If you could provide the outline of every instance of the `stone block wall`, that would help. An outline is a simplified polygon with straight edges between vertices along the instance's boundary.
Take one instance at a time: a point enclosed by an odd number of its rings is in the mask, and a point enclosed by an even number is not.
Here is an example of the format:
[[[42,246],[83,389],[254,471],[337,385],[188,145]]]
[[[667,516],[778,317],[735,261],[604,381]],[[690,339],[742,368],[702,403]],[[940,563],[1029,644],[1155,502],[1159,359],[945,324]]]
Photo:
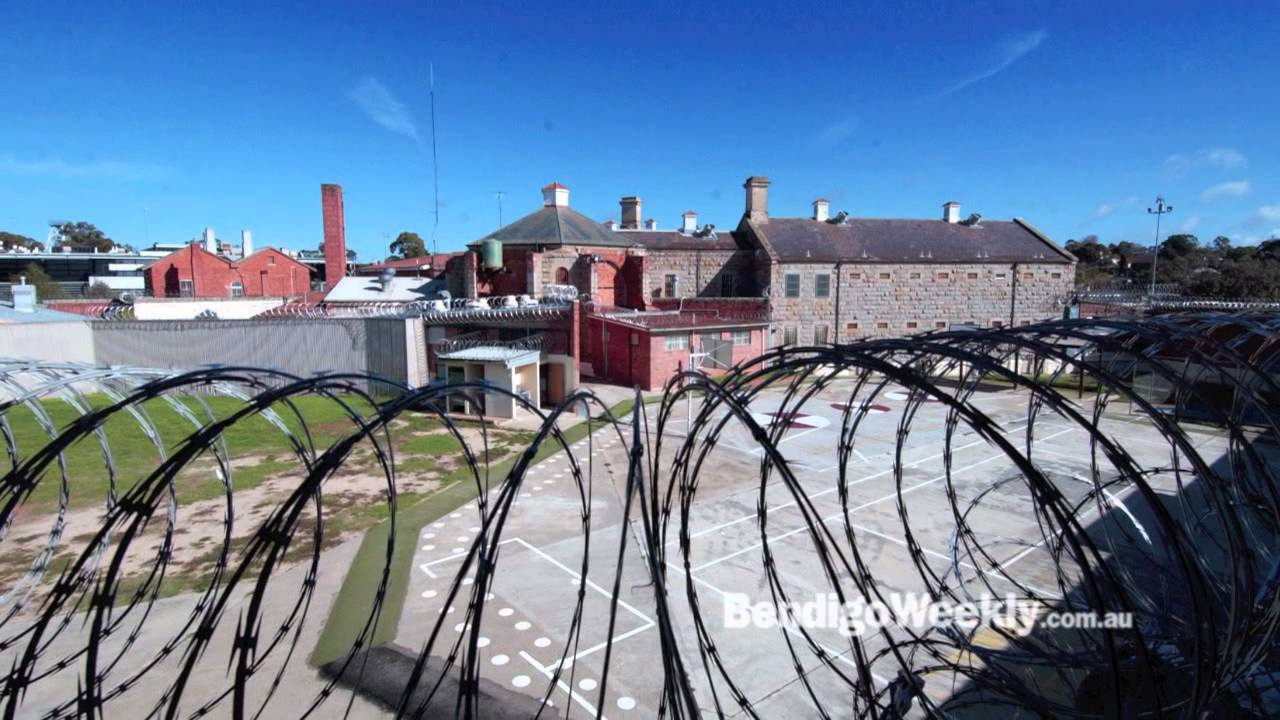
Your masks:
[[[644,295],[646,301],[667,297],[665,283],[667,274],[678,277],[676,297],[748,297],[757,295],[753,251],[745,250],[649,250],[647,254]]]
[[[1014,265],[1006,263],[943,264],[939,263],[780,263],[769,266],[773,345],[783,344],[787,328],[795,328],[797,343],[815,343],[816,327],[827,326],[827,342],[845,342],[864,337],[908,335],[934,329],[945,329],[955,323],[971,323],[984,328],[1010,324],[1022,324],[1060,317],[1074,282],[1074,265],[1055,263],[1018,263],[1016,271],[1016,302]],[[799,297],[786,297],[786,275],[799,274]],[[828,297],[816,297],[815,288],[818,274],[829,275]]]

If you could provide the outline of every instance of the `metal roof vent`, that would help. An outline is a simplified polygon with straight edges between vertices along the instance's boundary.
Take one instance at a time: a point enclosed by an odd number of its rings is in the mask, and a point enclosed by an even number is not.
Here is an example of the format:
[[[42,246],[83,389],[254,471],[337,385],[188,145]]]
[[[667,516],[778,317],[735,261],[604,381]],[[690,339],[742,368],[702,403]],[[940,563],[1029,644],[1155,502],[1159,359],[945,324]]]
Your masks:
[[[382,292],[387,292],[388,289],[395,275],[395,271],[390,268],[385,268],[378,273],[377,282],[379,283]]]
[[[959,223],[965,226],[976,228],[980,228],[981,214],[977,213],[971,213],[967,218]]]
[[[825,222],[835,225],[845,225],[848,217],[847,211],[841,210],[836,215],[825,220]]]
[[[693,232],[693,236],[701,238],[715,238],[716,234],[714,224],[707,223],[702,226]]]

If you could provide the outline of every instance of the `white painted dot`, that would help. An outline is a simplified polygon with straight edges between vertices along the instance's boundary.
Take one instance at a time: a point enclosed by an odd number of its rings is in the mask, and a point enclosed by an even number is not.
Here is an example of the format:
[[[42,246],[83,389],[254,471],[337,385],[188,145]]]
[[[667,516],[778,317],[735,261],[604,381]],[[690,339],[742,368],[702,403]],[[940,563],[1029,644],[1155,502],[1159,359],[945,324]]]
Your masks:
[[[420,595],[424,598],[429,598],[427,599],[433,598],[437,595],[437,591],[433,590],[426,590]]]
[[[513,686],[522,688],[528,686],[530,683],[530,678],[525,675],[516,675],[512,680]]]
[[[477,642],[477,646],[482,648],[487,647],[490,643],[490,639],[482,636],[483,637],[478,638]]]
[[[449,606],[447,610],[447,614],[451,614],[455,611],[455,607],[453,606]]]
[[[450,516],[452,518],[459,518],[462,516],[460,512],[454,512],[456,513],[451,513]]]
[[[492,593],[488,593],[484,596],[486,600],[490,600],[494,599],[495,595]]]
[[[432,539],[436,536],[435,535],[434,533],[423,533],[422,538],[425,539]]]
[[[467,629],[466,623],[459,623],[454,626],[454,630],[460,633]]]
[[[462,543],[466,543],[470,541],[470,537],[468,536],[458,536],[457,541]]]
[[[523,492],[525,493],[521,493],[521,497],[532,497],[532,493],[528,492]]]
[[[435,549],[435,545],[426,544],[428,545],[423,545],[421,549],[424,551],[431,551]]]
[[[541,648],[549,646],[551,643],[551,639],[544,637],[540,637],[534,640],[534,646]]]
[[[463,548],[459,547],[456,547],[451,550],[452,555],[453,554],[459,554],[463,552]]]
[[[520,621],[514,624],[515,629],[521,631],[527,630],[531,627],[531,623],[527,621]]]
[[[477,533],[481,531],[481,527],[477,526],[472,526],[474,527],[469,528],[469,532],[473,533]]]
[[[510,608],[504,607],[498,611],[499,616],[506,617],[511,616],[514,612],[514,610]]]
[[[492,657],[491,659],[491,663],[497,666],[501,666],[507,664],[509,661],[508,655],[500,654]]]
[[[625,710],[630,710],[636,707],[636,702],[632,697],[624,696],[617,699],[616,703],[618,708]]]
[[[474,578],[470,577],[468,577],[463,579],[462,585],[467,586],[472,585],[474,582]]]
[[[545,485],[549,485],[553,483],[555,481],[553,480],[547,480],[543,481],[544,486]]]
[[[598,684],[596,680],[589,678],[585,678],[578,682],[579,688],[585,691],[590,691],[595,689]]]
[[[536,486],[532,488],[535,491],[540,491],[544,488],[541,486]]]
[[[438,528],[442,527],[443,523],[438,521],[439,522],[436,522],[432,523],[432,527],[437,528]]]

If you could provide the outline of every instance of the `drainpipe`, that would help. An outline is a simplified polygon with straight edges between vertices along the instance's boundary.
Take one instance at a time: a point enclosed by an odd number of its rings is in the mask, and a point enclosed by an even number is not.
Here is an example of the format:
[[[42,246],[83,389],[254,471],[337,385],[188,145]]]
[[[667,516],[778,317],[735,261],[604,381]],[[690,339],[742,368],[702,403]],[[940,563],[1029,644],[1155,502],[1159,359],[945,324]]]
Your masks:
[[[1018,276],[1019,268],[1016,262],[1011,265],[1012,276],[1011,289],[1011,295],[1010,318],[1009,323],[1010,327],[1015,326],[1017,293],[1018,287]]]
[[[841,273],[842,262],[837,261],[835,267],[836,285],[833,326],[833,338],[834,344],[840,344],[840,305]]]

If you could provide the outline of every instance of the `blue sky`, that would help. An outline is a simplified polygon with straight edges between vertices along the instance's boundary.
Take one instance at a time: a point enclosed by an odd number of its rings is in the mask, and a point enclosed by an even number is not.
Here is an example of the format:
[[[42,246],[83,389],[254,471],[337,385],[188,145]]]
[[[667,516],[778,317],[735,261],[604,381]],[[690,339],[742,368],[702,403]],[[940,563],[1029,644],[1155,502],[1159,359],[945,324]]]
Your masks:
[[[595,219],[617,216],[620,195],[641,195],[647,216],[670,228],[686,208],[724,228],[740,218],[745,176],[770,176],[772,215],[804,215],[818,195],[859,217],[934,217],[948,198],[991,218],[1025,217],[1060,241],[1095,233],[1105,241],[1150,242],[1154,228],[1144,210],[1160,192],[1176,207],[1165,227],[1252,243],[1280,232],[1280,96],[1274,84],[1280,61],[1280,9],[1269,3],[986,3],[940,10],[934,3],[779,5],[666,3],[576,9],[568,4],[300,3],[290,8],[228,2],[191,7],[9,2],[0,11],[0,229],[43,238],[50,218],[91,220],[119,242],[185,241],[209,224],[227,239],[249,227],[259,246],[313,247],[320,242],[319,183],[344,185],[348,243],[365,259],[384,256],[387,239],[408,228],[430,238],[433,224],[428,68],[435,67],[440,211],[436,235],[441,250],[456,249],[497,226],[497,190],[502,190],[506,221],[538,207],[540,186],[555,179],[572,188],[571,205]]]

